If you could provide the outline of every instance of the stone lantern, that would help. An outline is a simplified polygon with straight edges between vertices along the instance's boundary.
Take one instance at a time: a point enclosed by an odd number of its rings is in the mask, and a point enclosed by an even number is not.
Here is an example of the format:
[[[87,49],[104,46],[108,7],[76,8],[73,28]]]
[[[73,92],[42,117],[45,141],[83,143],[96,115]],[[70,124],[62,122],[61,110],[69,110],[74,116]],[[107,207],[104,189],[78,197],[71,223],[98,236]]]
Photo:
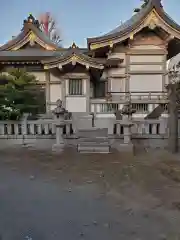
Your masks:
[[[68,112],[65,108],[62,107],[62,102],[59,98],[59,100],[57,100],[56,104],[57,106],[52,112],[55,117],[56,133],[56,142],[54,146],[52,147],[61,152],[64,148],[64,140],[62,134],[63,136],[63,129],[65,125],[65,123],[64,121],[66,116]]]
[[[122,117],[121,123],[120,123],[124,130],[124,135],[123,144],[120,144],[120,146],[119,150],[121,151],[134,152],[134,147],[131,140],[132,135],[131,131],[131,127],[133,126],[132,118],[132,114],[136,112],[135,109],[132,108],[132,104],[128,101],[128,102],[124,104],[124,106],[121,111]]]
[[[132,120],[132,114],[136,112],[136,110],[132,108],[132,105],[130,101],[129,101],[125,103],[121,111],[121,113],[123,117],[122,119],[125,120]]]

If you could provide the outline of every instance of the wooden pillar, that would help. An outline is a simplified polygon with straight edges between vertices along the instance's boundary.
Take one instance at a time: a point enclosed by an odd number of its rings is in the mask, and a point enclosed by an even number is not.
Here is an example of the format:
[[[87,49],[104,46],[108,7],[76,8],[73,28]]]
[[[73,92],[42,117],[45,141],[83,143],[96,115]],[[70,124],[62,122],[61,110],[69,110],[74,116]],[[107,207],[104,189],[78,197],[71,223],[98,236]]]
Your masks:
[[[162,91],[165,91],[166,89],[166,80],[167,66],[167,54],[164,54],[163,59],[163,69],[162,84]]]
[[[61,99],[63,103],[63,107],[66,108],[66,98],[67,92],[66,88],[67,82],[66,84],[67,79],[65,78],[61,78],[62,80],[61,85],[62,83],[61,90]]]
[[[90,114],[89,113],[91,108],[90,103],[91,105],[90,100],[90,78],[89,75],[86,79],[85,77],[83,84],[84,82],[83,86],[85,83],[85,88],[86,102],[86,113]]]
[[[108,81],[105,81],[105,96],[107,96],[108,90]]]
[[[110,93],[112,90],[111,85],[112,87],[112,78],[108,78],[108,92]]]
[[[125,75],[126,73],[125,86],[126,98],[129,98],[130,85],[129,87],[130,83],[130,74],[129,76],[130,68],[130,55],[128,54],[126,54],[126,70]]]
[[[178,151],[178,116],[177,99],[177,84],[169,84],[168,88],[169,104],[169,124],[168,122],[169,128],[169,141],[168,145],[169,147],[169,151],[173,153],[177,153]]]
[[[45,73],[46,87],[46,112],[50,112],[51,108],[50,110],[50,73],[47,69]]]

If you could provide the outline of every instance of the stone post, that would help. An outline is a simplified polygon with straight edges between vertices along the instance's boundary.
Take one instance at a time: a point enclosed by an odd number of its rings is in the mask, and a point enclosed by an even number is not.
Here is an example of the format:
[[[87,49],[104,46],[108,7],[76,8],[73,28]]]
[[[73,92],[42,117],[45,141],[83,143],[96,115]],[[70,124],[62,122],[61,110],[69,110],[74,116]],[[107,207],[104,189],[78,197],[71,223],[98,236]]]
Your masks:
[[[22,123],[24,124],[21,125],[22,131],[22,145],[25,146],[26,145],[25,141],[27,133],[28,135],[27,123],[27,119],[29,115],[28,113],[24,113],[22,119]]]
[[[178,151],[178,116],[177,99],[177,84],[175,83],[170,83],[167,88],[168,88],[169,106],[169,123],[168,121],[169,129],[169,142],[168,140],[169,151],[173,153],[177,153]]]
[[[57,123],[56,126],[56,146],[60,147],[60,148],[64,147],[64,141],[62,135],[62,129],[61,125]]]
[[[128,115],[123,115],[123,121],[122,125],[124,129],[124,144],[130,144],[130,145],[132,144],[131,137],[132,136],[131,129],[132,125],[133,125],[131,121],[129,120],[132,120],[128,118]]]
[[[126,124],[128,125],[123,125],[124,129],[124,144],[132,145],[130,144],[132,144],[131,137],[132,137],[131,134],[132,136],[131,132],[131,128],[132,124]]]

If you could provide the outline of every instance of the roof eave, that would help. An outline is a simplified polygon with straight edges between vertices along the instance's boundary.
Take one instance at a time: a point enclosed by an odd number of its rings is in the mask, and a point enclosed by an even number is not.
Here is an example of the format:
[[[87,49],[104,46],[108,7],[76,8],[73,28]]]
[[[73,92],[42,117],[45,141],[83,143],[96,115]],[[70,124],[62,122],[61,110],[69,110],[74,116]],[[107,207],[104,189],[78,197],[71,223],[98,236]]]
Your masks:
[[[19,43],[25,36],[25,35],[29,32],[25,30],[25,31],[22,32],[12,39],[6,43],[1,46],[0,47],[0,51],[3,51],[8,50]]]
[[[61,48],[56,44],[52,42],[48,41],[48,42],[44,39],[38,34],[39,29],[31,23],[26,23],[26,24],[23,28],[21,33],[19,34],[14,38],[0,47],[0,51],[9,50],[13,49],[16,46],[27,36],[28,32],[32,31],[40,40],[55,50],[57,50]]]
[[[83,54],[74,54],[74,53],[70,55],[67,55],[63,57],[54,58],[50,60],[42,60],[41,62],[45,67],[46,68],[53,68],[61,66],[63,66],[67,65],[71,63],[75,64],[78,63],[84,65],[88,68],[90,67],[99,69],[103,69],[104,67],[104,61],[99,61],[96,59],[91,58]]]
[[[134,30],[137,26],[137,25],[141,23],[143,18],[155,7],[151,4],[148,4],[148,5],[144,11],[143,9],[144,13],[141,17],[138,22],[134,23],[133,25],[126,28],[122,31],[114,33],[107,35],[101,36],[99,37],[87,38],[87,42],[88,46],[89,46],[94,43],[97,43],[105,41],[110,41],[114,39],[120,38],[125,35],[129,33]],[[137,14],[139,14],[138,12]]]
[[[129,34],[137,28],[143,21],[146,16],[154,9],[160,17],[172,27],[178,31],[180,32],[180,26],[171,19],[164,11],[162,7],[160,2],[155,0],[151,0],[148,4],[145,9],[141,10],[142,11],[144,12],[137,22],[136,21],[133,25],[129,26],[122,31],[116,32],[108,35],[108,34],[103,36],[91,38],[88,38],[87,41],[88,47],[91,48],[91,45],[102,43],[107,43],[107,41],[111,41],[115,40],[119,38],[120,39],[126,35]],[[139,13],[136,14],[140,14],[140,11]]]

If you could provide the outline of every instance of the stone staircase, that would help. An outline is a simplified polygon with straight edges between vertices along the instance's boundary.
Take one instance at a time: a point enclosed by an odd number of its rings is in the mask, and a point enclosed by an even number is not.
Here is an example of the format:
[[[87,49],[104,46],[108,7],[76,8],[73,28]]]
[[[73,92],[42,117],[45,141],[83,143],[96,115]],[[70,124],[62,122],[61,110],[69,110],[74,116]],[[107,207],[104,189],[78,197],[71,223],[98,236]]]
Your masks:
[[[89,128],[91,129],[79,129],[78,134],[77,132],[78,137],[78,141],[77,148],[78,152],[83,153],[110,153],[110,146],[108,138],[108,129],[105,128],[101,129],[93,128]]]

